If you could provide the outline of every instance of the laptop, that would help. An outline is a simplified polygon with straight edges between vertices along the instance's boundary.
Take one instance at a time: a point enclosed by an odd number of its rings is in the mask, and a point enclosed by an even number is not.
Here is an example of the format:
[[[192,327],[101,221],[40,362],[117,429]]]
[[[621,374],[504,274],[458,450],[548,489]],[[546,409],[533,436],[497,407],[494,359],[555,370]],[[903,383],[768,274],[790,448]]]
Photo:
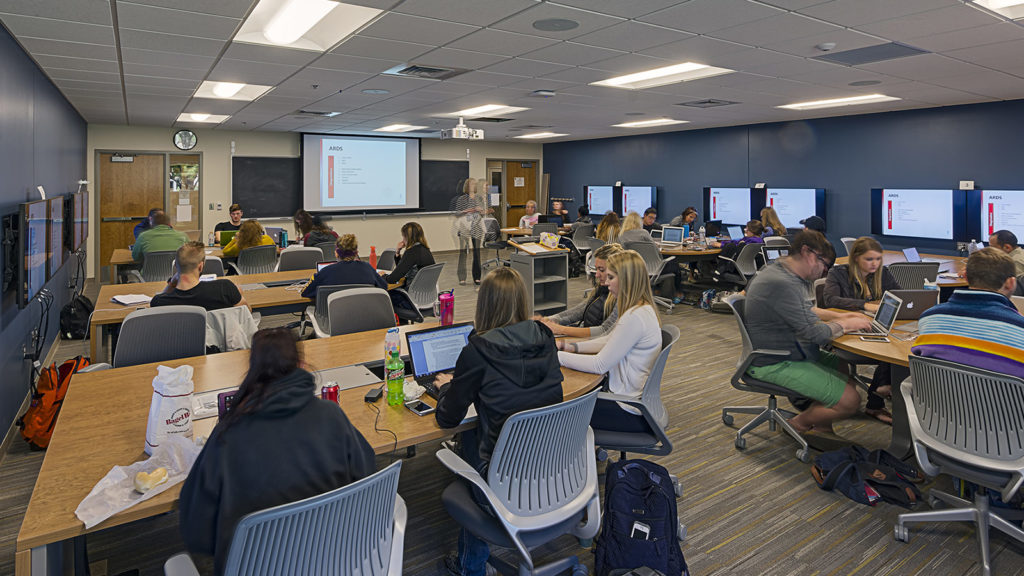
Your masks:
[[[887,336],[891,330],[894,323],[902,306],[902,299],[895,295],[891,291],[887,291],[883,295],[873,319],[871,327],[869,330],[848,333],[852,335],[860,335]]]
[[[900,298],[904,302],[897,315],[896,320],[917,320],[924,311],[938,304],[939,294],[939,290],[920,290],[892,290],[892,294]]]
[[[316,271],[319,272],[328,266],[335,263],[336,262],[318,262],[316,266]]]
[[[271,237],[276,245],[280,245],[281,241],[281,235],[284,229],[279,227],[265,227],[265,234]]]
[[[744,237],[743,227],[739,226],[731,225],[727,227],[727,233],[730,239],[739,239]]]
[[[764,256],[766,264],[788,255],[789,249],[784,247],[769,248],[765,245],[763,248]]]
[[[716,237],[720,235],[722,228],[722,220],[712,220],[704,223],[706,237]]]
[[[237,233],[237,231],[234,230],[230,231],[221,231],[219,241],[222,247],[227,245],[233,238]]]
[[[407,349],[410,357],[413,375],[417,383],[426,389],[426,393],[435,399],[439,397],[439,390],[434,382],[437,374],[451,373],[462,350],[468,342],[468,337],[474,328],[472,323],[466,322],[406,333]]]
[[[948,259],[930,258],[921,258],[916,248],[914,246],[903,250],[907,263],[914,263],[922,262],[931,263],[940,263],[940,264],[952,261]]]
[[[553,223],[560,227],[563,226],[563,217],[560,215],[553,215],[543,214],[538,216],[538,223]]]
[[[660,241],[662,245],[680,245],[686,238],[683,227],[666,226],[661,229],[661,237]]]

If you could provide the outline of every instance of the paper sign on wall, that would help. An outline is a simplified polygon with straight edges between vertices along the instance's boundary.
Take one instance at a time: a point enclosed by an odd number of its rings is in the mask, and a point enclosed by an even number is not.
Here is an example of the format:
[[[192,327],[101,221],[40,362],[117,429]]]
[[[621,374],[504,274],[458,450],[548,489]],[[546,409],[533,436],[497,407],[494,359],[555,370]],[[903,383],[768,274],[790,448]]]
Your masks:
[[[500,203],[500,193],[491,193],[490,196],[490,205],[493,206],[498,206]]]
[[[188,205],[190,204],[190,200],[186,197],[181,197],[183,198],[179,198],[179,205]]]
[[[524,187],[525,185],[525,177],[514,177],[514,186],[517,187]]]
[[[178,223],[185,222],[189,222],[192,220],[192,216],[191,205],[178,205],[177,210],[176,219]]]

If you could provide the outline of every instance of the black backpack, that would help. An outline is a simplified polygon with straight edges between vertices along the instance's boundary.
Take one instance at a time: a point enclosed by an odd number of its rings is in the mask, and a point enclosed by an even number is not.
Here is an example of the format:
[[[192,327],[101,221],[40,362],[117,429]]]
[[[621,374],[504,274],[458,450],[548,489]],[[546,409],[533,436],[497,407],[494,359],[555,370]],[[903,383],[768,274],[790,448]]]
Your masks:
[[[89,323],[90,317],[94,309],[93,303],[81,293],[76,293],[72,297],[69,303],[62,308],[60,316],[60,331],[65,338],[72,339],[83,339],[88,337],[89,333]]]
[[[677,535],[678,524],[676,500],[673,483],[667,471],[661,466],[646,460],[619,460],[609,465],[606,474],[605,497],[605,512],[602,522],[602,528],[595,547],[595,569],[598,576],[607,576],[614,571],[626,571],[642,567],[651,568],[666,576],[690,576]]]
[[[862,504],[875,505],[879,500],[906,507],[914,506],[921,498],[921,493],[914,484],[924,481],[924,477],[918,469],[900,460],[885,450],[869,451],[858,444],[823,453],[815,458],[811,473],[820,488],[828,491],[835,490]]]

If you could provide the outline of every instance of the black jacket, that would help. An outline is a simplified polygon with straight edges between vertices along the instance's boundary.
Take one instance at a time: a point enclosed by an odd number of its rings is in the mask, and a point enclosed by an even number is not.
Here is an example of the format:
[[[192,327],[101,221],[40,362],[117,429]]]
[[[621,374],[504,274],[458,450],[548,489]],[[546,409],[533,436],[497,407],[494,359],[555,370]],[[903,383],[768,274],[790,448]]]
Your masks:
[[[478,443],[480,461],[486,466],[505,420],[517,412],[562,402],[562,376],[552,331],[542,324],[531,320],[492,330],[483,335],[471,334],[457,361],[453,380],[442,388],[435,413],[437,424],[443,428],[454,428],[465,418],[469,405],[474,404],[479,418]]]
[[[314,274],[311,280],[304,288],[301,295],[306,298],[316,298],[317,289],[321,286],[355,284],[387,289],[387,282],[367,263],[360,260],[347,260],[333,263]]]
[[[214,556],[217,574],[223,572],[234,530],[240,518],[249,513],[320,494],[348,484],[375,472],[373,451],[337,405],[314,397],[315,384],[311,373],[300,369],[271,385],[271,392],[256,412],[247,415],[226,429],[220,423],[215,427],[181,489],[179,521],[181,534],[189,552]]]
[[[862,310],[868,299],[856,298],[849,271],[849,265],[837,265],[832,268],[827,275],[823,297],[824,302],[819,304],[821,308],[837,308],[849,310]],[[902,288],[884,265],[880,269],[882,275],[881,288],[882,292]],[[874,273],[864,279],[870,288],[874,280]],[[871,300],[878,300],[883,296],[879,294],[872,294]]]
[[[407,276],[414,266],[419,270],[427,266],[435,264],[434,258],[430,250],[418,242],[412,246],[407,248],[402,255],[396,254],[395,261],[396,265],[390,274],[387,275],[386,279],[389,284],[397,284],[399,281]],[[408,281],[405,286],[408,287]]]

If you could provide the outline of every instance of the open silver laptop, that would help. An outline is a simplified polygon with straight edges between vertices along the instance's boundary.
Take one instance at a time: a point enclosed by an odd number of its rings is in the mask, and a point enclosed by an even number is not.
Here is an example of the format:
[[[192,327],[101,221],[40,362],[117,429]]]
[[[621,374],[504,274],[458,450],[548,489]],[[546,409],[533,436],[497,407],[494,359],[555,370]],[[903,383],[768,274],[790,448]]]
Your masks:
[[[273,240],[276,245],[280,245],[281,235],[284,229],[280,227],[266,227],[265,230],[266,235],[270,236]]]
[[[744,238],[743,226],[730,225],[726,228],[729,238],[734,240]]]
[[[910,263],[926,262],[933,263],[939,263],[941,264],[950,262],[950,259],[930,258],[922,258],[915,247],[911,247],[903,250],[907,262]]]
[[[903,300],[891,292],[887,291],[883,295],[873,319],[870,330],[848,333],[854,335],[865,335],[884,336],[889,334],[903,304]]]
[[[939,296],[939,290],[923,290],[893,290],[892,294],[900,298],[904,302],[895,318],[898,320],[917,320],[924,311],[938,304]]]
[[[684,230],[682,227],[664,226],[661,231],[661,237],[660,241],[661,245],[678,246],[685,240],[684,234]]]

